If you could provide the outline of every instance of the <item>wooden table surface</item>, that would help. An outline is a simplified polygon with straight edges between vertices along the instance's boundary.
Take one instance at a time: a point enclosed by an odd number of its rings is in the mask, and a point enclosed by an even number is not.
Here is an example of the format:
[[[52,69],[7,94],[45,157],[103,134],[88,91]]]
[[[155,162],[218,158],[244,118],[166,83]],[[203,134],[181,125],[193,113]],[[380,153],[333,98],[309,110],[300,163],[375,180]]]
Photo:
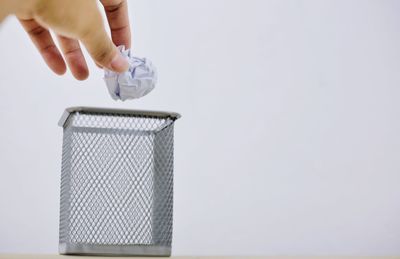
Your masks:
[[[171,259],[400,259],[400,256],[172,256]],[[32,255],[20,254],[22,255],[8,254],[0,254],[0,259],[55,259],[86,259],[95,257],[93,256],[74,256],[52,255],[46,255],[40,254]],[[114,259],[119,258],[144,259],[148,259],[155,258],[160,259],[164,257],[103,257],[97,257],[100,259]]]

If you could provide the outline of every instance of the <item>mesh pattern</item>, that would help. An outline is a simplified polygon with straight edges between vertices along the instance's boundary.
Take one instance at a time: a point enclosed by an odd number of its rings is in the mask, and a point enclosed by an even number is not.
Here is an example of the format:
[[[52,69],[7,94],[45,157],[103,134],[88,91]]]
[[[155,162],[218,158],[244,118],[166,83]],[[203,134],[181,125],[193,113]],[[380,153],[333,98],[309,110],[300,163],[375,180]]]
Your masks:
[[[113,245],[157,245],[170,246],[172,235],[173,175],[173,120],[169,118],[160,118],[147,116],[88,113],[75,113],[68,120],[64,129],[61,190],[60,242],[80,244]]]
[[[70,126],[77,127],[99,128],[108,129],[128,130],[147,131],[156,131],[163,127],[168,125],[173,122],[170,118],[161,118],[150,116],[125,115],[121,114],[120,115],[103,113],[98,113],[80,112],[76,115],[80,116],[72,116],[69,120]]]

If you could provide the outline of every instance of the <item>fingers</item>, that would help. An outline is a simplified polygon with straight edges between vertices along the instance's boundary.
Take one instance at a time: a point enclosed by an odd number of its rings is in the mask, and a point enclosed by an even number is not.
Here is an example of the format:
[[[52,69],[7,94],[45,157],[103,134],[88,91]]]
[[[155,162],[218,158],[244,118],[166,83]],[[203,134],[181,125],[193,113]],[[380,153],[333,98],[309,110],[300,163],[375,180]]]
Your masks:
[[[20,23],[28,34],[34,44],[51,70],[60,75],[66,73],[66,67],[65,63],[50,34],[49,31],[40,25],[33,19],[19,19]]]
[[[88,68],[81,49],[78,41],[77,40],[58,35],[57,37],[65,59],[71,71],[75,78],[79,80],[83,80],[87,78],[89,73]]]
[[[100,0],[104,8],[107,18],[111,32],[112,40],[116,46],[123,45],[127,48],[131,48],[131,34],[129,21],[127,1],[123,0]]]
[[[82,42],[97,65],[107,68],[116,72],[123,72],[127,70],[129,65],[127,61],[120,53],[114,44],[108,36],[104,28],[97,26],[97,28],[92,26],[80,38],[81,42]]]
[[[106,32],[97,4],[96,0],[87,0],[83,1],[79,0],[60,1],[54,0],[45,0],[32,13],[34,20],[22,22],[27,31],[30,31],[31,38],[35,43],[49,65],[55,71],[61,73],[65,72],[65,64],[60,54],[56,48],[48,31],[42,28],[50,28],[58,34],[70,38],[78,40],[85,46],[95,63],[110,70],[117,72],[123,72],[127,70],[129,66],[127,61],[120,53]],[[74,70],[74,76],[81,78],[86,77],[85,66],[81,59],[81,55],[75,42],[61,39],[62,44],[68,57],[68,62]],[[49,51],[52,51],[52,58],[47,57]]]

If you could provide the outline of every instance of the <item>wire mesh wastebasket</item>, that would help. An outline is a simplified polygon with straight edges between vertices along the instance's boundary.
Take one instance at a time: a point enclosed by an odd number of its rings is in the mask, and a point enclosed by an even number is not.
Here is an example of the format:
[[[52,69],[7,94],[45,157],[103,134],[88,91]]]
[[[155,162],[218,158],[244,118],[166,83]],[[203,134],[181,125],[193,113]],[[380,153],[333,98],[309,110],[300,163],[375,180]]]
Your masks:
[[[174,121],[181,116],[175,113],[105,109],[99,108],[75,107],[66,109],[58,125],[63,127],[62,167],[61,180],[60,223],[59,250],[60,254],[124,255],[167,256],[171,255],[173,195],[173,131]]]

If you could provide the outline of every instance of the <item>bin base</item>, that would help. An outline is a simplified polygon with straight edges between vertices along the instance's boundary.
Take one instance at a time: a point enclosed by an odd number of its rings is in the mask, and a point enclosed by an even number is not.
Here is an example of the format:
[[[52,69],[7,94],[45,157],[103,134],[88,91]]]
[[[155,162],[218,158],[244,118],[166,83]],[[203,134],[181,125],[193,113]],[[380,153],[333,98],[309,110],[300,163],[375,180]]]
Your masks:
[[[160,256],[167,257],[171,255],[171,247],[164,246],[150,245],[107,245],[85,244],[79,244],[63,243],[59,243],[59,253],[66,255],[92,255],[115,256]]]

